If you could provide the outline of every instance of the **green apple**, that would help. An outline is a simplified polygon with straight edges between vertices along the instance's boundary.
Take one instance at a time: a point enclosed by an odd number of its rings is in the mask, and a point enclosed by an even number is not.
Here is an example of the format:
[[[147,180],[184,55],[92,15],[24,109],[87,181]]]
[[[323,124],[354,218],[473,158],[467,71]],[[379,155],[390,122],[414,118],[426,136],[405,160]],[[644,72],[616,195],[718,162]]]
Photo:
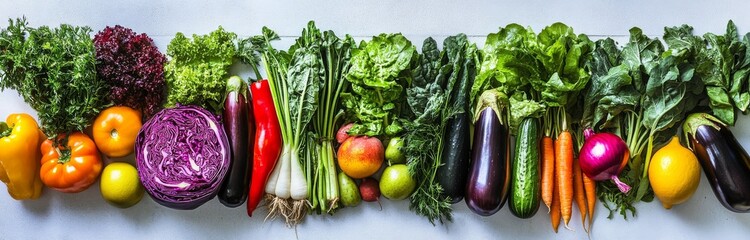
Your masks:
[[[386,167],[384,170],[381,177],[379,186],[382,195],[391,200],[403,200],[410,196],[416,187],[416,180],[411,175],[408,170],[408,167],[404,164],[397,164]]]

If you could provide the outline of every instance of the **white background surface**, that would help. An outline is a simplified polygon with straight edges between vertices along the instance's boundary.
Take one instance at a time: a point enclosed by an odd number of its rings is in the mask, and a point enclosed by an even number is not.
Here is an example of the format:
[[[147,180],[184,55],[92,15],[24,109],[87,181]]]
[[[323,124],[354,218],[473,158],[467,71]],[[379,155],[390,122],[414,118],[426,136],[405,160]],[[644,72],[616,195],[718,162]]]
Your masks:
[[[297,36],[308,20],[315,20],[320,29],[332,29],[340,35],[347,33],[361,39],[383,32],[402,32],[418,46],[426,36],[432,36],[440,41],[446,36],[464,32],[481,45],[486,35],[511,22],[528,25],[537,31],[554,22],[561,21],[575,28],[577,33],[586,33],[596,38],[611,36],[623,42],[631,26],[639,26],[650,36],[661,36],[663,27],[686,23],[692,25],[698,35],[707,32],[723,33],[727,20],[733,19],[742,33],[750,31],[750,4],[743,1],[670,1],[600,0],[593,1],[567,0],[488,1],[465,3],[446,1],[348,0],[308,1],[271,0],[267,1],[175,1],[133,0],[118,4],[101,1],[34,1],[0,0],[0,27],[7,27],[5,19],[26,16],[32,26],[66,23],[90,26],[96,32],[108,25],[119,24],[150,35],[163,52],[174,33],[208,33],[220,25],[243,36],[256,35],[265,24],[285,37],[276,47],[286,47],[293,36]],[[128,209],[113,208],[103,201],[97,184],[80,194],[65,194],[46,189],[40,200],[16,202],[0,186],[0,239],[227,239],[416,239],[585,239],[576,210],[571,221],[574,232],[561,228],[558,234],[553,233],[544,207],[530,220],[520,220],[511,215],[506,206],[492,217],[479,217],[468,210],[463,202],[454,205],[454,222],[436,227],[408,210],[408,201],[394,202],[383,199],[383,211],[375,203],[365,203],[356,208],[342,210],[334,216],[311,216],[295,230],[286,228],[281,221],[263,222],[264,210],[257,211],[254,218],[247,218],[244,207],[229,209],[214,200],[193,211],[174,210],[158,205],[147,196],[137,205]],[[657,202],[637,204],[638,216],[626,221],[619,216],[608,221],[606,209],[598,204],[592,239],[744,239],[750,236],[750,214],[736,214],[724,209],[716,199],[703,176],[700,185],[692,199],[667,211]],[[15,112],[34,113],[14,91],[0,92],[0,118]],[[743,145],[750,148],[750,118],[742,116],[733,131]]]

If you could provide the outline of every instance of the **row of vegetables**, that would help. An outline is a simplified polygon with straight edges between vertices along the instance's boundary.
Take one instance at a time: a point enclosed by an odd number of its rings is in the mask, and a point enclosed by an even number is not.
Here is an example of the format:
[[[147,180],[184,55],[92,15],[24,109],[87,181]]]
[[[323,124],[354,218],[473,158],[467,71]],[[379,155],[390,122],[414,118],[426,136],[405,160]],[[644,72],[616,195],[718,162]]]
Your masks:
[[[666,209],[689,199],[698,186],[701,165],[719,201],[732,212],[750,211],[750,158],[726,127],[735,124],[737,112],[746,113],[750,104],[750,34],[741,39],[731,20],[724,35],[693,35],[691,26],[667,27],[662,41],[645,36],[638,27],[630,30],[630,38],[623,46],[608,38],[594,41],[559,22],[537,33],[514,23],[488,35],[482,50],[461,34],[444,39],[442,50],[432,37],[423,41],[421,52],[401,34],[381,34],[358,44],[350,36],[340,37],[329,31],[321,31],[311,21],[293,45],[284,51],[271,45],[280,36],[264,27],[261,35],[242,38],[221,28],[208,34],[188,37],[178,32],[163,55],[146,34],[138,34],[123,26],[107,27],[91,38],[88,26],[30,27],[24,19],[15,19],[0,32],[0,88],[16,90],[38,114],[39,126],[29,114],[12,114],[0,126],[0,180],[6,183],[11,197],[19,200],[39,198],[43,186],[69,193],[84,191],[98,179],[104,164],[99,154],[115,159],[135,153],[137,172],[143,188],[158,204],[177,209],[194,209],[217,196],[228,208],[246,204],[248,216],[265,200],[269,217],[282,217],[289,226],[300,223],[307,214],[332,214],[342,207],[354,207],[362,201],[377,201],[381,193],[391,200],[409,199],[410,209],[432,222],[452,221],[452,205],[463,200],[473,212],[486,217],[494,214],[508,202],[511,212],[520,219],[534,216],[542,202],[546,206],[555,232],[562,221],[568,228],[575,201],[584,229],[590,230],[597,199],[612,213],[635,215],[635,204],[658,197]],[[254,76],[247,80],[228,74],[233,63],[250,66]],[[138,203],[114,204],[124,208]]]

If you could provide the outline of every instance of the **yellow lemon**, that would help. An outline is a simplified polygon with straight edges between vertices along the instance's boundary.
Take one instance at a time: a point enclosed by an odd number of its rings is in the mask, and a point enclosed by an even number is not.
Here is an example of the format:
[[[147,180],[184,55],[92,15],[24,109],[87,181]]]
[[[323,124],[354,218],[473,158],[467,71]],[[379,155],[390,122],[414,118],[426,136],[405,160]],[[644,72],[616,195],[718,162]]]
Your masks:
[[[656,197],[661,201],[664,208],[669,209],[674,205],[682,203],[688,200],[695,193],[700,181],[700,165],[694,153],[680,144],[677,137],[673,137],[670,143],[658,150],[654,155],[649,165],[648,173],[650,182]]]
[[[138,203],[142,198],[144,194],[144,189],[140,182],[137,170],[133,165],[123,162],[114,162],[107,165],[104,169],[101,176],[100,188],[102,196],[107,202],[114,206],[122,208],[128,208]]]

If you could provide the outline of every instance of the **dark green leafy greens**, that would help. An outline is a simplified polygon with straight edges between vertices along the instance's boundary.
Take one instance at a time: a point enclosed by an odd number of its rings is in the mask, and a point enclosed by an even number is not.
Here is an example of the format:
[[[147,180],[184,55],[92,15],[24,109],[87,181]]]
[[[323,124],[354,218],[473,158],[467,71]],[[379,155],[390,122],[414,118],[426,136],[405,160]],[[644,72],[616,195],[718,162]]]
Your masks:
[[[554,136],[559,132],[569,130],[573,119],[580,119],[580,111],[573,111],[577,114],[569,114],[568,109],[579,109],[575,105],[579,96],[579,92],[586,87],[590,79],[590,75],[585,65],[591,57],[591,53],[595,46],[584,34],[576,35],[571,27],[558,22],[543,29],[538,35],[526,34],[530,39],[524,41],[527,53],[522,58],[518,58],[513,62],[523,63],[527,66],[520,75],[531,76],[523,80],[528,82],[530,89],[521,89],[525,94],[521,95],[518,91],[505,93],[510,96],[510,126],[512,131],[524,117],[538,117],[542,114],[544,119],[545,136]],[[516,63],[508,64],[509,69],[517,69]]]
[[[629,148],[631,158],[621,175],[620,180],[633,187],[630,194],[621,193],[612,182],[601,182],[599,195],[610,212],[610,218],[615,210],[626,218],[628,211],[635,215],[634,204],[640,201],[650,201],[654,198],[649,186],[647,175],[649,162],[655,147],[665,144],[668,139],[675,134],[679,122],[705,98],[702,81],[695,73],[697,57],[703,43],[700,39],[692,35],[690,26],[666,28],[664,38],[671,48],[665,52],[660,40],[647,38],[638,27],[630,30],[630,39],[621,52],[616,51],[616,47],[612,40],[599,40],[588,66],[592,73],[592,81],[584,97],[584,112],[581,125],[615,133],[624,139]]]
[[[424,216],[433,224],[437,220],[443,224],[445,220],[452,221],[451,200],[443,195],[443,189],[436,178],[436,173],[441,164],[444,132],[449,118],[464,111],[460,104],[451,104],[452,91],[459,91],[460,84],[469,84],[473,79],[475,74],[474,70],[476,66],[476,46],[468,41],[465,35],[461,34],[446,38],[443,45],[444,52],[440,52],[434,39],[430,38],[425,40],[422,49],[422,53],[418,55],[417,64],[412,70],[413,82],[406,92],[407,102],[414,116],[405,125],[406,130],[404,138],[405,144],[405,151],[409,171],[417,181],[417,187],[410,199],[410,208],[418,214]]]
[[[0,89],[15,89],[29,105],[37,111],[43,132],[51,139],[60,134],[83,130],[90,125],[99,112],[111,103],[105,98],[108,88],[106,82],[96,77],[96,62],[94,45],[90,36],[91,30],[87,27],[78,27],[64,24],[55,29],[45,26],[37,28],[29,27],[25,19],[9,20],[9,26],[0,31]]]
[[[621,52],[617,45],[611,38],[596,41],[596,47],[588,64],[592,76],[588,86],[583,94],[583,108],[581,124],[584,128],[597,128],[607,122],[613,116],[617,116],[624,108],[605,107],[605,103],[617,100],[617,94],[623,86],[630,86],[631,80],[628,75],[628,70],[626,66],[619,66],[621,61]],[[637,100],[630,100],[626,102],[637,103]]]
[[[546,109],[545,105],[539,101],[540,94],[531,87],[532,82],[538,83],[543,74],[540,63],[536,57],[534,50],[538,45],[535,35],[531,29],[523,27],[517,24],[510,24],[496,32],[489,34],[482,50],[482,58],[478,74],[471,90],[472,107],[479,104],[479,98],[484,91],[493,89],[510,96],[510,127],[512,132],[524,117],[540,117]]]
[[[535,40],[536,36],[531,29],[525,28],[517,24],[509,24],[507,27],[500,28],[499,32],[489,34],[486,39],[485,44],[481,52],[482,59],[476,79],[472,87],[471,96],[473,106],[477,103],[480,96],[484,90],[495,88],[499,88],[503,93],[509,93],[521,89],[529,84],[532,79],[537,79],[541,77],[536,58],[531,50],[536,44]]]
[[[750,35],[745,35],[741,41],[735,25],[732,21],[728,21],[725,35],[716,35],[712,33],[707,33],[703,35],[709,47],[700,50],[698,58],[698,65],[696,69],[696,74],[700,76],[706,87],[705,89],[710,101],[709,104],[714,115],[728,125],[734,125],[736,118],[735,109],[747,114],[748,105],[750,105],[750,85],[748,81],[750,74]]]
[[[559,22],[545,28],[538,34],[536,47],[534,49],[536,58],[541,64],[540,73],[540,78],[532,79],[532,85],[536,91],[541,92],[541,100],[550,107],[565,107],[574,104],[579,92],[586,86],[590,78],[588,71],[585,67],[586,63],[591,56],[590,54],[594,47],[594,43],[590,41],[586,35],[576,35],[571,27]]]
[[[345,78],[351,83],[350,92],[341,93],[341,98],[348,113],[355,123],[348,133],[357,135],[378,136],[384,135],[393,136],[402,131],[402,125],[397,117],[406,105],[403,101],[405,94],[403,89],[411,83],[411,78],[409,69],[417,55],[415,46],[401,34],[381,34],[373,37],[371,41],[364,41],[356,48],[352,50],[351,67]]]

